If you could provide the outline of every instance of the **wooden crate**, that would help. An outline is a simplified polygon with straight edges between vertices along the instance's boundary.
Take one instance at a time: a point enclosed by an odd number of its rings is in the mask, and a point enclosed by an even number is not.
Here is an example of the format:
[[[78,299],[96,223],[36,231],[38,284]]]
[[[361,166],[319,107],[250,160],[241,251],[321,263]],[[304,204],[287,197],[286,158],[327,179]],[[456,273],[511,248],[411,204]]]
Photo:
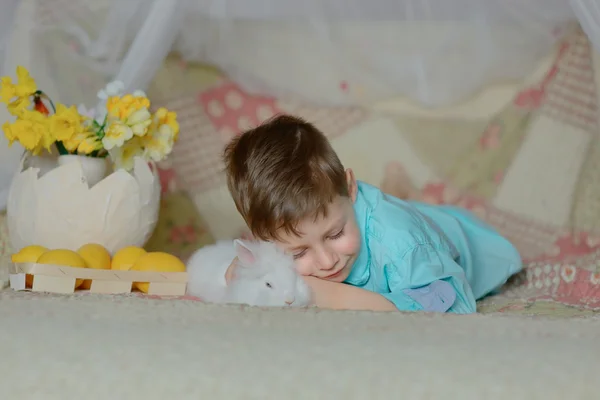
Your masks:
[[[89,293],[115,294],[130,293],[134,282],[149,282],[148,294],[166,296],[178,296],[185,295],[188,277],[186,272],[177,272],[173,273],[108,270],[102,270],[31,263],[13,263],[10,268],[10,285],[13,290],[58,293],[74,293],[76,279],[86,279],[92,281]],[[26,288],[25,279],[27,274],[34,275],[33,288]]]

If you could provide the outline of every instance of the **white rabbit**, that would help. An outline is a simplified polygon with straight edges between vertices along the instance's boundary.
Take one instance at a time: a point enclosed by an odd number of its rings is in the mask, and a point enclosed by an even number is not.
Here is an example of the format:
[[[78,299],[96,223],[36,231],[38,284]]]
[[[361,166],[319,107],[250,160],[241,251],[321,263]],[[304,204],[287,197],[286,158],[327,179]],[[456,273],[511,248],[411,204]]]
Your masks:
[[[234,303],[247,304],[255,306],[288,306],[301,307],[308,306],[311,302],[311,294],[309,288],[301,277],[296,272],[293,258],[279,249],[272,243],[261,241],[245,241],[237,239],[233,241],[220,241],[213,245],[206,246],[198,250],[190,257],[187,267],[188,278],[187,293],[213,303]],[[232,268],[229,283],[226,278],[227,271],[236,256],[238,260]]]

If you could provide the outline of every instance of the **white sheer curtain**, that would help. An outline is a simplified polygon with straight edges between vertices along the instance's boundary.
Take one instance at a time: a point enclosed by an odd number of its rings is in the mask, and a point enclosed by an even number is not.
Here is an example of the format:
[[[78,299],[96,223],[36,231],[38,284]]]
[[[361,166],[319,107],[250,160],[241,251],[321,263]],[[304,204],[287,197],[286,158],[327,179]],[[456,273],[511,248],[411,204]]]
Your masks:
[[[492,82],[519,79],[528,74],[551,49],[574,21],[579,21],[596,46],[600,50],[600,0],[405,0],[60,0],[3,0],[0,9],[0,62],[10,42],[13,50],[1,65],[3,74],[13,74],[16,63],[26,64],[43,88],[62,102],[94,106],[97,90],[110,80],[121,78],[129,89],[147,87],[168,51],[176,51],[190,61],[213,63],[226,71],[249,91],[292,97],[324,104],[365,104],[396,96],[406,96],[426,106],[433,107],[451,104],[469,96]],[[7,149],[4,142],[0,142],[0,208],[18,157],[19,148]],[[11,24],[16,14],[18,23]]]
[[[24,17],[27,18],[27,6],[19,8],[20,0],[4,0],[0,9],[0,67],[3,73],[10,70],[14,71],[17,65],[21,63],[27,64],[29,55],[28,46],[29,33],[27,29],[30,25],[28,22],[24,24]],[[22,148],[17,144],[9,148],[4,134],[0,134],[0,211],[6,207],[9,186],[13,175],[19,162],[20,157],[22,153]],[[0,125],[10,117],[5,108],[0,107]]]

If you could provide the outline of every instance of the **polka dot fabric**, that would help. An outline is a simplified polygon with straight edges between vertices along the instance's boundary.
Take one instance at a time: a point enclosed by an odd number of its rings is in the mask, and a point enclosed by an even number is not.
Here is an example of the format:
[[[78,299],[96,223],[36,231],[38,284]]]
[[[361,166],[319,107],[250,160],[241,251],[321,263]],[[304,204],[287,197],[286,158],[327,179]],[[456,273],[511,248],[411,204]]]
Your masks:
[[[241,132],[252,128],[277,114],[283,112],[277,107],[275,99],[266,97],[254,96],[249,95],[243,91],[235,84],[231,82],[227,83],[202,93],[199,96],[199,100],[207,117],[224,141],[228,141],[237,134]]]

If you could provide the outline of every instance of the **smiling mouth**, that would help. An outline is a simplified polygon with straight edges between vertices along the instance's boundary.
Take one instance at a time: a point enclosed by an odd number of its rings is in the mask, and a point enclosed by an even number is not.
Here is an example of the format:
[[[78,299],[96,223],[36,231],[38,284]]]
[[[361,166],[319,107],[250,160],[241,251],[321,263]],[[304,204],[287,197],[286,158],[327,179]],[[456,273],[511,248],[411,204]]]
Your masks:
[[[323,279],[330,279],[335,277],[339,275],[340,275],[344,268],[341,269],[334,273],[324,277]]]

